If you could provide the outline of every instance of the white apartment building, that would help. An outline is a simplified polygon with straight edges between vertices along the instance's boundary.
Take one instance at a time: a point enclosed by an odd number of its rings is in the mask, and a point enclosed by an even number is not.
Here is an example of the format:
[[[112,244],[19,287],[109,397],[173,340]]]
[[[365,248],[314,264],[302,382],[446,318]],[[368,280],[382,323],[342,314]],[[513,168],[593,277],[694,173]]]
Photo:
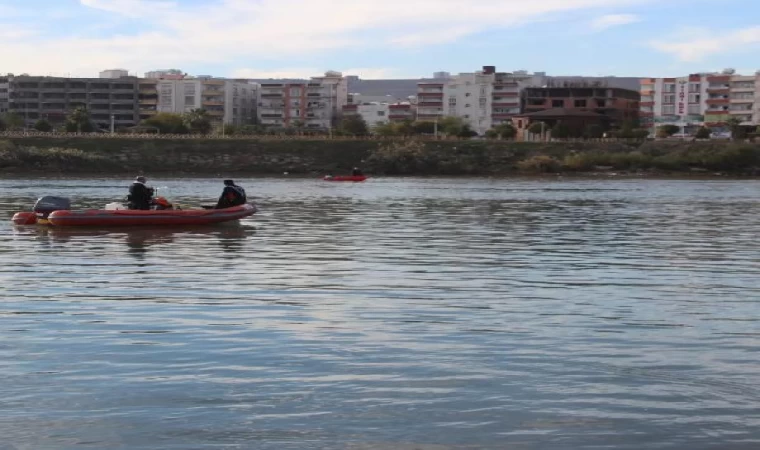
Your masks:
[[[706,73],[674,78],[649,78],[641,81],[641,111],[642,123],[655,133],[657,127],[668,124],[679,126],[687,133],[694,133],[700,126],[717,127],[724,126],[729,117],[736,117],[745,125],[760,125],[760,73],[749,76],[735,74],[732,70],[727,70],[722,73]]]
[[[109,70],[104,70],[99,73],[99,78],[116,79],[130,76],[129,75],[128,70],[124,69],[111,69]]]
[[[256,114],[257,85],[244,80],[232,80],[204,77],[200,78],[170,79],[144,79],[140,81],[140,102],[141,116],[151,116],[150,111],[174,113],[184,113],[197,109],[202,109],[206,110],[213,122],[238,125],[251,124],[255,122]]]
[[[524,71],[509,73],[497,73],[494,66],[484,66],[482,71],[471,73],[461,73],[452,77],[423,81],[418,84],[417,119],[421,121],[431,121],[447,116],[460,117],[476,132],[481,135],[496,125],[509,121],[511,117],[520,113],[520,94],[525,87],[544,84],[546,76],[542,73],[530,74]]]
[[[284,81],[262,82],[259,88],[258,113],[259,121],[262,125],[270,127],[286,127],[299,126],[312,129],[328,129],[335,126],[344,106],[348,103],[348,84],[346,79],[340,72],[328,71],[323,77],[314,77],[309,81]]]

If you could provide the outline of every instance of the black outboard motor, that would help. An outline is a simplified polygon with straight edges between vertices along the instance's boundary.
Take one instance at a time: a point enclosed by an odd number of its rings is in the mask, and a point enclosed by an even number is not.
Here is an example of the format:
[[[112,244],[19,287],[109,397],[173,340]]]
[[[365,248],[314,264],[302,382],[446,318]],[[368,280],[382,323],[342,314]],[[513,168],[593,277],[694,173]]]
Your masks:
[[[64,197],[50,196],[45,196],[38,199],[33,208],[33,211],[37,214],[38,218],[47,219],[48,215],[54,211],[59,210],[71,210],[71,204],[70,199]]]

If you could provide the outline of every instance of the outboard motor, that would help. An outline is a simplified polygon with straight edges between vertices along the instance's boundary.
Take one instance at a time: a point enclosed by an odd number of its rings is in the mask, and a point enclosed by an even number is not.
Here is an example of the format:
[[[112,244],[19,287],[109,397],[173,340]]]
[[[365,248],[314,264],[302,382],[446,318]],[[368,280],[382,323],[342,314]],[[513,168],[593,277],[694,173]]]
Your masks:
[[[61,210],[71,210],[71,203],[70,199],[64,197],[50,196],[45,196],[38,199],[33,208],[33,210],[40,219],[47,219],[48,215],[54,211]]]

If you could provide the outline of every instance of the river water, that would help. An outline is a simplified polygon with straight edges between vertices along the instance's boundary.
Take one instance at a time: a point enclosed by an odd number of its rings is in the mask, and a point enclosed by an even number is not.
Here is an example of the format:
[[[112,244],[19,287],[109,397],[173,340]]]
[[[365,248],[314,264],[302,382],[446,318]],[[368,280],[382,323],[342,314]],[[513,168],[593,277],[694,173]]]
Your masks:
[[[399,179],[373,179],[360,185],[285,178],[239,180],[262,210],[237,225],[177,230],[72,231],[12,227],[6,219],[44,194],[70,196],[76,205],[94,207],[123,197],[129,180],[87,179],[0,180],[0,450],[75,449],[751,449],[760,448],[760,183],[750,181]],[[222,190],[220,180],[148,180],[181,205],[211,200]]]

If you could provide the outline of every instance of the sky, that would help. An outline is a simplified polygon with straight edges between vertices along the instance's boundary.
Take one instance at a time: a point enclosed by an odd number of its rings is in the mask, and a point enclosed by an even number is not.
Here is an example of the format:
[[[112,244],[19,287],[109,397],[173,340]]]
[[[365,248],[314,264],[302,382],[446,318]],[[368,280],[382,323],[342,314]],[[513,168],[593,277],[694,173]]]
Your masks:
[[[149,70],[176,68],[191,74],[250,78],[311,77],[332,69],[366,79],[430,77],[434,71],[472,72],[486,65],[495,65],[499,71],[526,70],[558,75],[665,77],[730,68],[749,75],[760,69],[760,1],[752,0],[345,0],[0,0],[0,73],[93,77],[104,69],[123,68],[140,77]]]

